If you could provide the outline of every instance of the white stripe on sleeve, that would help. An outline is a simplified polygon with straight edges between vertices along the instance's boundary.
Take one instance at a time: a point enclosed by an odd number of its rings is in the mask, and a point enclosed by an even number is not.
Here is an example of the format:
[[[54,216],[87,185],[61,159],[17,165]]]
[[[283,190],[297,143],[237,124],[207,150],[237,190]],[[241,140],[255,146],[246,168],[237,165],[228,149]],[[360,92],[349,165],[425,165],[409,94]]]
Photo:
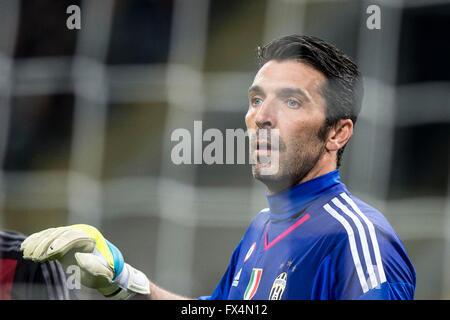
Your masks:
[[[56,298],[55,294],[53,290],[54,290],[53,286],[51,285],[50,274],[47,265],[44,263],[43,263],[39,266],[41,266],[42,273],[45,281],[48,294],[48,299],[51,300],[55,300]]]
[[[377,268],[380,279],[380,283],[386,282],[386,278],[383,266],[379,247],[373,223],[366,217],[352,199],[345,193],[341,193],[340,195],[364,221],[368,227],[369,233],[373,246]]]
[[[342,224],[346,231],[348,235],[349,242],[352,256],[360,283],[362,287],[363,293],[366,293],[369,289],[368,284],[364,275],[355,240],[354,233],[352,228],[345,218],[343,217],[327,203],[323,207],[328,213]]]
[[[339,199],[335,198],[331,200],[336,206],[352,219],[358,230],[359,235],[361,242],[361,246],[363,250],[363,254],[364,256],[365,262],[371,283],[371,288],[375,288],[378,284],[378,281],[374,272],[367,239],[365,230],[359,218],[352,212],[339,200]]]

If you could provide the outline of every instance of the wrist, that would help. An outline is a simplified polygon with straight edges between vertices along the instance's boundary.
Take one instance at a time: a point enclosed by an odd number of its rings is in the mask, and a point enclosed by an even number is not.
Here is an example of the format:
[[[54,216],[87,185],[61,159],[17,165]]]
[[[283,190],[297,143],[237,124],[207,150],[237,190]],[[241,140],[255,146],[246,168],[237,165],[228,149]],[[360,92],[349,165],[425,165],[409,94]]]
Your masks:
[[[106,298],[111,299],[129,299],[137,294],[150,295],[150,283],[148,279],[143,272],[140,271],[125,263],[123,268],[121,272],[113,281],[109,287],[105,288],[98,289]]]

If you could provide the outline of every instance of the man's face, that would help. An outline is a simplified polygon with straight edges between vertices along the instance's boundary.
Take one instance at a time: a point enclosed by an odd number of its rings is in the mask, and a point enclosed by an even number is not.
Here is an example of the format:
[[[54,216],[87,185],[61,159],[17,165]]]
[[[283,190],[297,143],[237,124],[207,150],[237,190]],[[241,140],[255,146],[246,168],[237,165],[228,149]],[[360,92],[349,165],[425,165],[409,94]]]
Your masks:
[[[326,103],[320,92],[321,87],[325,84],[326,78],[321,72],[308,65],[294,60],[279,61],[271,60],[264,65],[257,73],[249,90],[249,109],[245,118],[248,131],[250,135],[250,142],[257,148],[252,148],[252,157],[257,157],[265,154],[273,158],[278,156],[279,166],[277,174],[266,175],[263,170],[270,164],[259,161],[254,162],[252,169],[254,177],[266,184],[269,188],[282,189],[289,187],[301,181],[316,164],[324,149],[325,142],[319,138],[318,133],[325,123],[325,109]],[[252,136],[251,132],[258,132],[259,129],[267,129],[268,135],[272,132],[279,132],[279,150],[264,150],[261,146],[261,135]],[[271,138],[265,140],[270,144]]]

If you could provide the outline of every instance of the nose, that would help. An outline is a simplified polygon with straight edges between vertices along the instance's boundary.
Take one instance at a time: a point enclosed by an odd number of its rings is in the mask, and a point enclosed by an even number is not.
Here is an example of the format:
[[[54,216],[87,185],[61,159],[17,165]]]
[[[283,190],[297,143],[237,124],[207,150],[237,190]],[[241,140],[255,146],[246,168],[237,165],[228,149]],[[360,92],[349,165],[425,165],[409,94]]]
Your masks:
[[[259,129],[268,128],[274,128],[275,124],[275,112],[273,104],[269,101],[267,100],[262,103],[262,104],[257,111],[257,113],[255,117],[255,123]]]

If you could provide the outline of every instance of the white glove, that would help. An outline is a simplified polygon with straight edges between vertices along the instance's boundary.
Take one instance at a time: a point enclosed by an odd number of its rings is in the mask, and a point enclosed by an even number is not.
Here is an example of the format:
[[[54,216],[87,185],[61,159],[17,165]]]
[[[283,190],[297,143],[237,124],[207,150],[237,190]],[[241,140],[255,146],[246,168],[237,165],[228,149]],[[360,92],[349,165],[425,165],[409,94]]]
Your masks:
[[[58,260],[66,269],[71,265],[79,265],[81,272],[80,283],[87,287],[96,289],[109,299],[128,299],[137,294],[150,294],[149,281],[145,274],[125,263],[122,254],[116,247],[103,237],[101,233],[94,227],[83,224],[47,229],[31,235],[23,241],[21,248],[24,258],[39,262],[50,260]]]

